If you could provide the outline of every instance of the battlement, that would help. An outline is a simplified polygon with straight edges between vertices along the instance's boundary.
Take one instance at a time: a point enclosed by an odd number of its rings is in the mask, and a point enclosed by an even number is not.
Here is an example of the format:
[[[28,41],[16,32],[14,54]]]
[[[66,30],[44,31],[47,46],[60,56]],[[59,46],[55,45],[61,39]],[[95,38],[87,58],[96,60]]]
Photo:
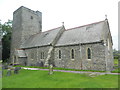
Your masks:
[[[35,11],[23,6],[20,7],[16,10],[13,12],[13,15],[21,9],[27,10],[27,11],[32,13],[36,15],[41,15],[42,13],[41,12],[37,10],[38,11]]]

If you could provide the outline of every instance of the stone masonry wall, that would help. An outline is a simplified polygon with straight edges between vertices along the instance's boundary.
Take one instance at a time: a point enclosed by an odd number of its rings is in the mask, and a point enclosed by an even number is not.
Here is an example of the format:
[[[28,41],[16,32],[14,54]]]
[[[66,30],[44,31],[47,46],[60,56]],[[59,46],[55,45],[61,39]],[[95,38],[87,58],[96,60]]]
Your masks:
[[[32,66],[30,65],[35,66],[36,66],[42,62],[43,62],[44,65],[45,61],[46,57],[47,58],[49,48],[51,47],[49,46],[45,46],[47,47],[41,47],[37,48],[27,49],[25,50],[27,57],[27,65]],[[44,52],[44,59],[41,59],[41,53]]]
[[[86,70],[98,70],[105,71],[106,69],[105,54],[105,46],[101,44],[87,44],[89,45],[83,45],[82,48],[81,52],[82,50],[82,55],[83,69]],[[87,59],[87,48],[90,48],[91,50],[91,60]]]
[[[22,20],[21,25],[22,23],[22,30],[23,28],[22,33],[22,38],[21,36],[22,39],[23,44],[24,42],[24,41],[28,39],[31,35],[33,35],[42,31],[42,13],[38,11],[34,11],[27,8],[22,8]]]
[[[113,70],[114,62],[113,53],[112,44],[110,36],[110,34],[107,39],[106,50],[106,55],[107,69],[108,71],[112,71]]]
[[[89,44],[83,45],[79,46],[81,45],[72,46],[60,47],[56,47],[54,53],[55,53],[54,57],[55,55],[54,59],[56,68],[57,67],[70,68],[76,69],[91,70],[106,70],[105,54],[105,46],[102,46],[104,45],[97,43],[99,44]],[[91,50],[91,60],[88,60],[87,57],[87,48],[90,48]],[[71,58],[71,50],[74,49],[75,51],[75,57],[73,61]],[[62,59],[59,59],[58,52],[60,49],[62,53]]]
[[[12,62],[14,55],[15,49],[19,49],[22,43],[23,44],[30,36],[35,34],[41,32],[42,28],[42,13],[38,11],[34,11],[25,7],[22,6],[19,8],[15,11],[14,10],[13,17],[13,29],[12,34],[11,49],[11,61],[9,62]]]
[[[25,57],[18,57],[18,63],[21,65],[26,66],[27,64],[27,58]]]
[[[10,61],[11,63],[14,57],[14,52],[16,48],[19,48],[22,42],[21,43],[22,29],[21,21],[22,23],[21,19],[22,20],[21,16],[22,10],[21,9],[15,13],[13,17],[13,24],[12,22],[13,25],[12,34],[11,38],[12,36],[11,44],[11,48],[10,53],[11,61]]]

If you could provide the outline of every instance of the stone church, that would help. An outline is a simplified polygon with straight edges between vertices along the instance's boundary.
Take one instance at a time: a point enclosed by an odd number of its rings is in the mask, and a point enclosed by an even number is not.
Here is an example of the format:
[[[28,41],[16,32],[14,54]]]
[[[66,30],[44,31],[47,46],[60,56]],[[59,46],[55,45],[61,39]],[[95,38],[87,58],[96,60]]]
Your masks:
[[[51,64],[55,67],[69,68],[73,69],[88,70],[92,70],[111,71],[113,68],[113,59],[112,44],[113,46],[112,38],[109,26],[108,20],[106,19],[102,21],[97,22],[82,26],[74,27],[76,28],[65,29],[65,26],[63,25],[59,27],[46,31],[42,32],[42,13],[38,11],[34,11],[23,6],[22,6],[15,11],[14,10],[13,17],[13,30],[12,34],[11,51],[11,63],[17,63],[21,65],[34,66],[48,66]]]

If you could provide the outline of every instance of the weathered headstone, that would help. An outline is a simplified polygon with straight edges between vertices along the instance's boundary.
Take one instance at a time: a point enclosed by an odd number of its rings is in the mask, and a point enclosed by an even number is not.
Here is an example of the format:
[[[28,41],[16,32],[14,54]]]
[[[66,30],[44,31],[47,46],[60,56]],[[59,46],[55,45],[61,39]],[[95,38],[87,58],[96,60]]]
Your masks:
[[[14,72],[14,74],[18,74],[20,69],[22,68],[20,67],[15,67]]]
[[[54,65],[50,64],[49,69],[49,75],[53,74],[53,66]]]
[[[8,69],[7,72],[6,76],[11,76],[11,69]]]

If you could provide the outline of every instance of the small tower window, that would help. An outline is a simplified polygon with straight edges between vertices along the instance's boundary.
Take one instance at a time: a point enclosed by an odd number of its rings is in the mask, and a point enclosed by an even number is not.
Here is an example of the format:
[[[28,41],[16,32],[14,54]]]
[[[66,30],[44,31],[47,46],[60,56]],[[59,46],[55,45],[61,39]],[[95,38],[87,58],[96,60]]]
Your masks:
[[[33,19],[33,16],[31,16],[31,19]]]
[[[89,47],[87,50],[87,53],[88,59],[91,59],[91,51]]]
[[[59,50],[59,59],[61,59],[61,50]]]
[[[71,58],[74,59],[74,50],[72,48],[71,53]]]

